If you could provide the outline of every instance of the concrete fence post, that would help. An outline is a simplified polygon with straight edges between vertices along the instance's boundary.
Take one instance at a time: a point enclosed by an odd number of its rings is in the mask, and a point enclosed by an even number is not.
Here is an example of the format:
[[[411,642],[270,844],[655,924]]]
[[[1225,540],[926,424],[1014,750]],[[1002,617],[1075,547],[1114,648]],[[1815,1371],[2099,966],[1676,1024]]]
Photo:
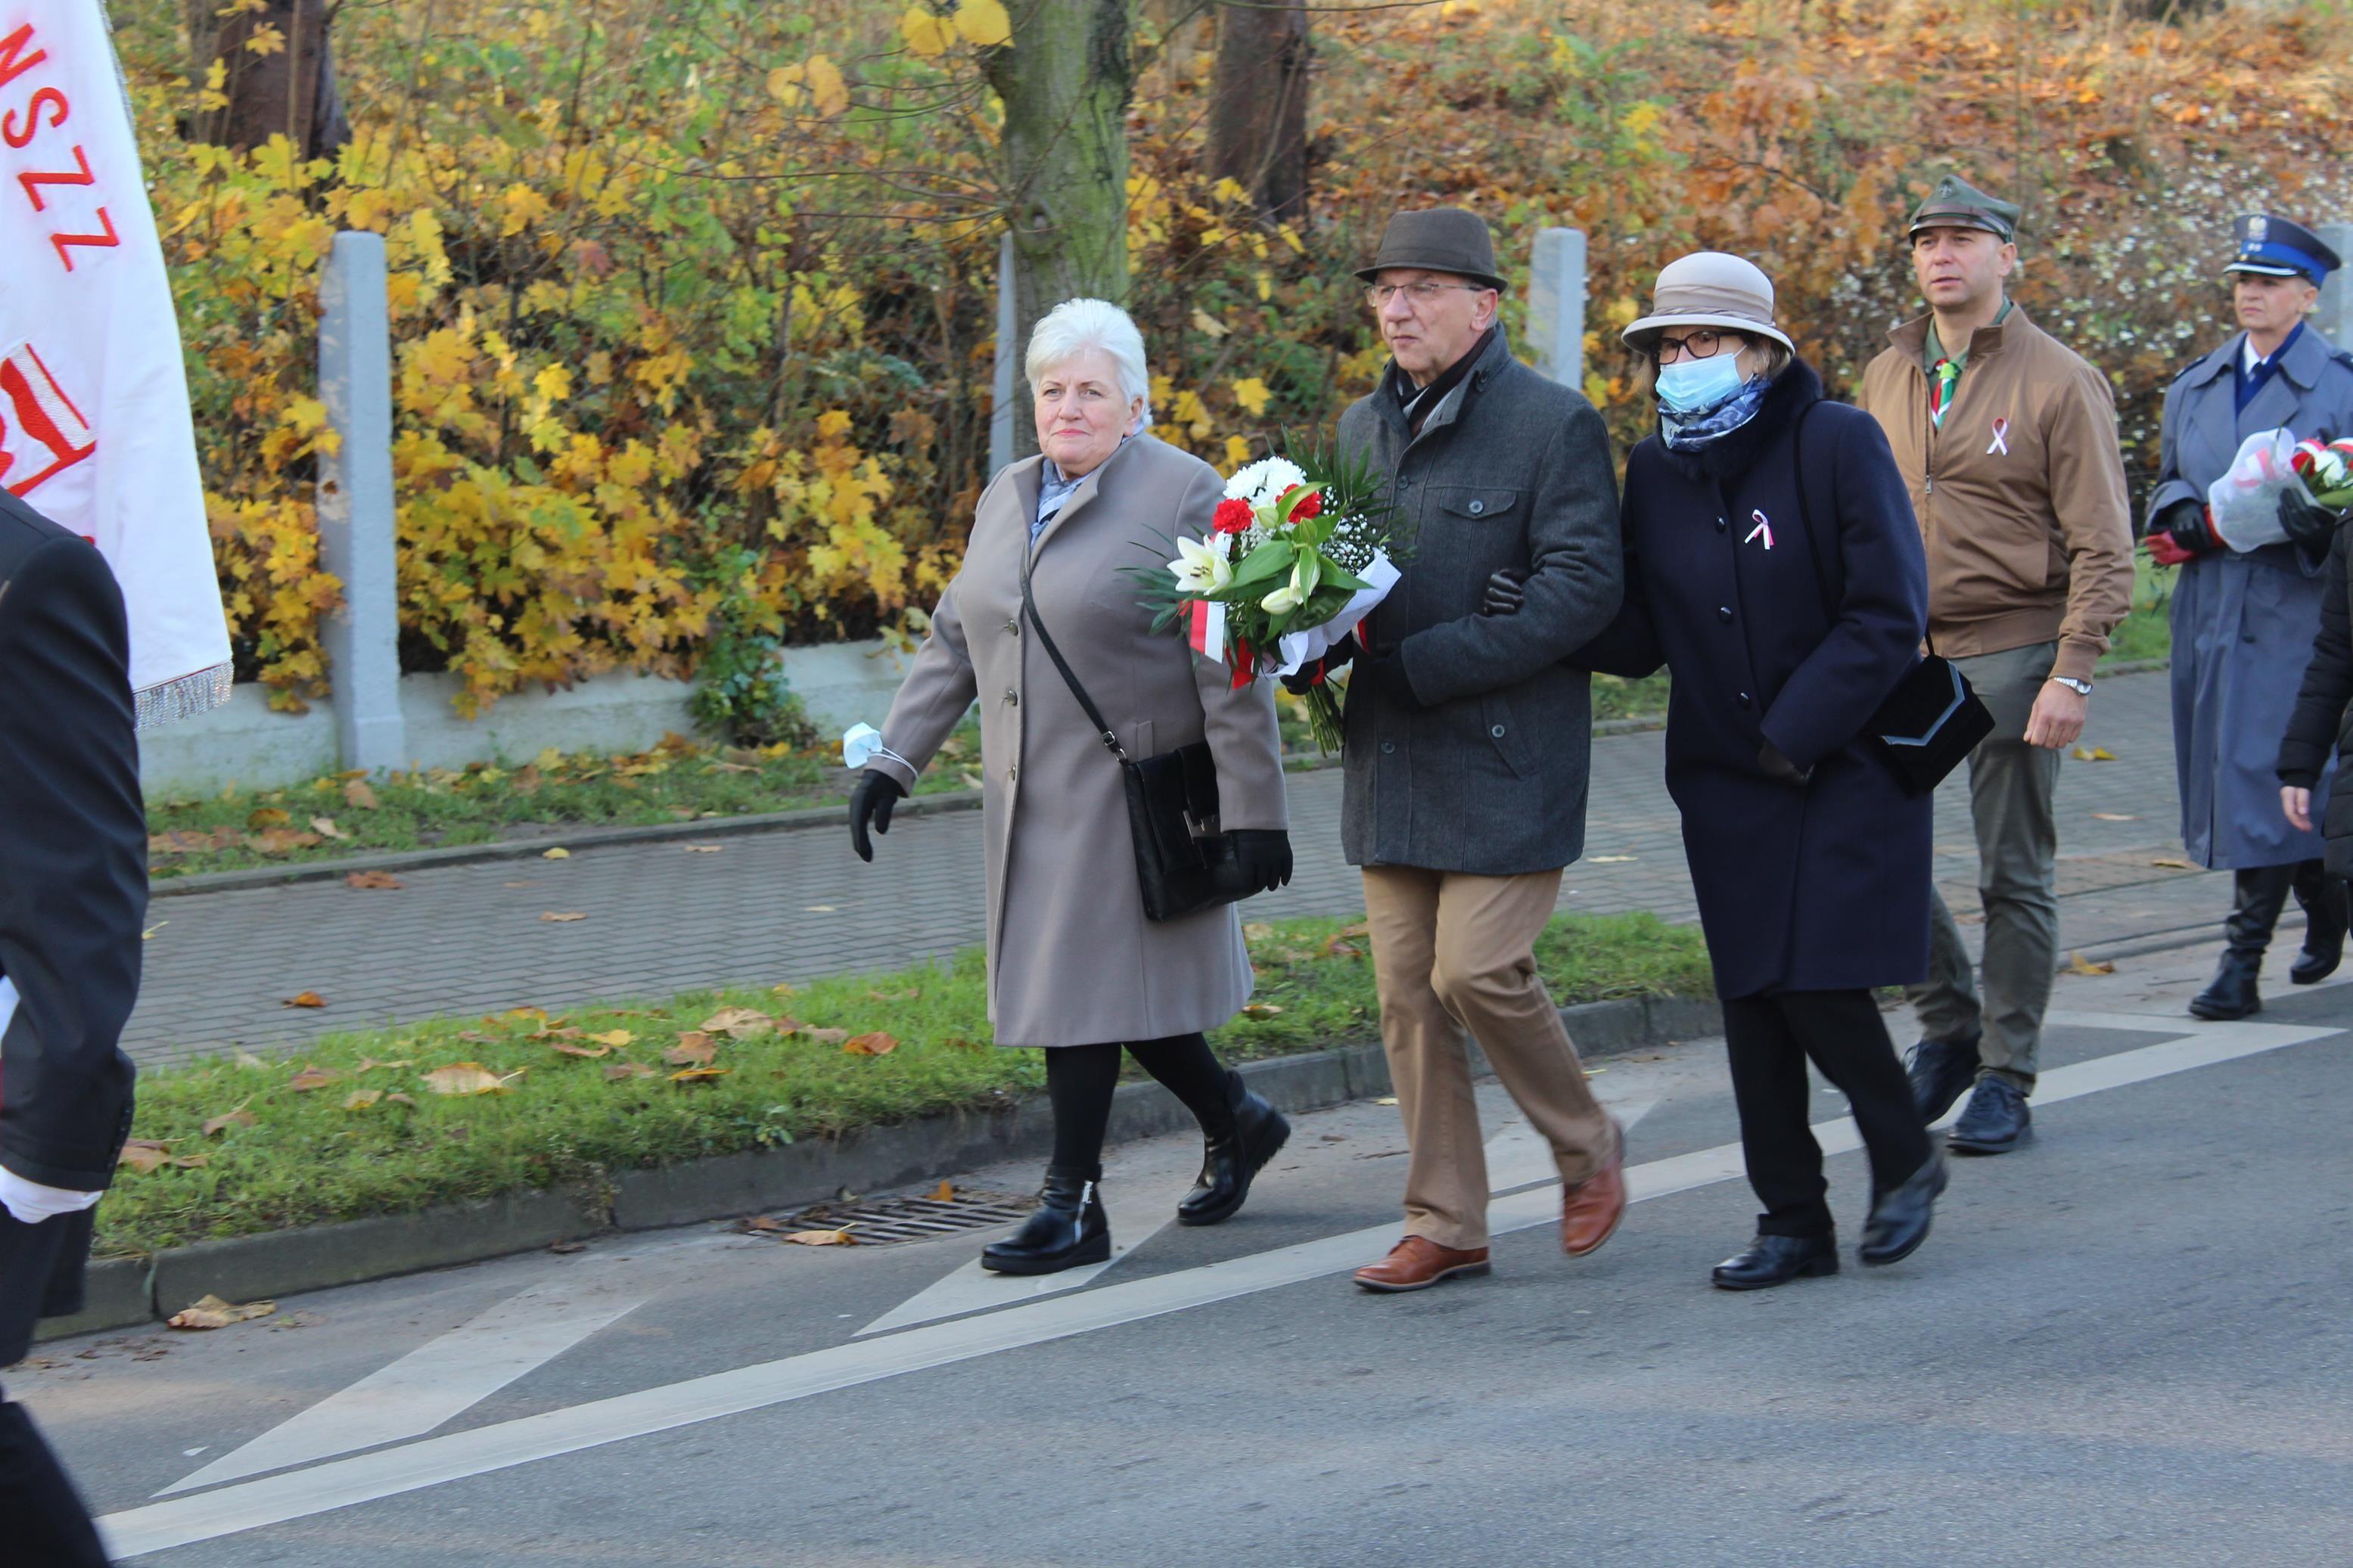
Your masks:
[[[322,641],[332,688],[338,750],[343,767],[376,771],[402,767],[407,760],[399,697],[395,510],[391,457],[391,374],[385,241],[379,234],[344,231],[333,238],[323,281],[319,365],[322,401],[340,440],[336,452],[320,458],[316,506],[322,567],[343,584],[343,606],[323,620]]]
[[[989,476],[991,479],[1013,460],[1014,445],[1015,390],[1018,381],[1018,361],[1022,348],[1014,342],[1018,331],[1015,292],[1015,253],[1013,237],[1009,231],[1001,237],[998,270],[996,350],[989,437]]]
[[[1581,392],[1583,388],[1583,342],[1586,328],[1588,241],[1582,230],[1549,227],[1539,232],[1534,244],[1526,318],[1530,345],[1536,355],[1535,369],[1546,377]]]
[[[2353,287],[2348,287],[2347,268],[2331,274],[2323,289],[2315,323],[2337,348],[2353,348]],[[2315,232],[2348,263],[2353,263],[2353,224],[2336,222],[2315,225]]]

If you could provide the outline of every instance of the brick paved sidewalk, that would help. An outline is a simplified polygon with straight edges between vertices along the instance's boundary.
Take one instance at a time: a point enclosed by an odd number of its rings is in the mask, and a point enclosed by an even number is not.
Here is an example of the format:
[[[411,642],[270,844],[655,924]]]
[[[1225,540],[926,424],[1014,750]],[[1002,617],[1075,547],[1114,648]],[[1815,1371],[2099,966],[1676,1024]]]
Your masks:
[[[718,854],[663,843],[595,850],[561,861],[533,859],[404,872],[402,891],[356,891],[338,882],[174,897],[154,902],[143,992],[124,1044],[142,1062],[174,1061],[234,1046],[290,1047],[322,1033],[436,1016],[633,996],[899,965],[980,942],[983,933],[978,813],[902,819],[867,867],[849,853],[846,831],[799,830],[716,840]],[[2153,865],[2180,854],[2166,677],[2143,673],[2102,683],[2086,742],[2115,753],[2114,763],[2067,762],[2061,784],[2063,939],[2074,948],[2221,918],[2228,900],[2224,877]],[[1677,922],[1696,918],[1674,810],[1662,785],[1662,734],[1647,731],[1597,740],[1586,858],[1565,879],[1562,908],[1599,913],[1647,909]],[[1355,913],[1363,908],[1359,880],[1339,854],[1337,769],[1293,775],[1291,793],[1298,872],[1290,888],[1250,903],[1253,917]],[[1973,921],[1975,861],[1964,793],[1957,778],[1937,800],[1937,874],[1957,913]],[[280,1001],[309,989],[329,1000],[323,1010],[287,1009]],[[575,922],[542,922],[548,911],[585,914]]]

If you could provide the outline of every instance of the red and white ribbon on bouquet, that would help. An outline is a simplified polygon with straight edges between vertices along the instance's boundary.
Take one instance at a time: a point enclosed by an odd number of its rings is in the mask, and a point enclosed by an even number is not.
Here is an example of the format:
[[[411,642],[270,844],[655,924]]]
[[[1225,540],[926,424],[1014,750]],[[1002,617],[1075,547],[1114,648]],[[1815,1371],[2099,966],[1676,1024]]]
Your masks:
[[[141,728],[203,711],[228,698],[230,648],[214,564],[175,317],[122,82],[100,0],[0,0],[0,487],[100,549],[125,595],[130,631],[130,670]]]

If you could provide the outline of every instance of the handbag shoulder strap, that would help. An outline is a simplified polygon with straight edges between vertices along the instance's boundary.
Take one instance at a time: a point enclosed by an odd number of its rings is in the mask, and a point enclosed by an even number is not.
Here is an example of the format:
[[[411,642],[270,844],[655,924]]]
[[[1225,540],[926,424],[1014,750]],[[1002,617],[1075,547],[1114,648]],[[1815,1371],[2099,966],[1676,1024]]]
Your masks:
[[[1803,432],[1808,416],[1830,399],[1826,395],[1810,404],[1799,416],[1793,443],[1793,458],[1801,521],[1807,536],[1807,548],[1812,566],[1818,594],[1826,620],[1836,622],[1836,609],[1831,595],[1822,555],[1817,542],[1809,498],[1802,443]],[[1933,655],[1933,639],[1924,633],[1924,640]]]
[[[1032,590],[1030,556],[1025,554],[1022,576],[1023,611],[1040,644],[1103,743],[1115,758],[1123,762],[1129,760],[1115,732],[1107,723],[1046,629],[1036,610]]]

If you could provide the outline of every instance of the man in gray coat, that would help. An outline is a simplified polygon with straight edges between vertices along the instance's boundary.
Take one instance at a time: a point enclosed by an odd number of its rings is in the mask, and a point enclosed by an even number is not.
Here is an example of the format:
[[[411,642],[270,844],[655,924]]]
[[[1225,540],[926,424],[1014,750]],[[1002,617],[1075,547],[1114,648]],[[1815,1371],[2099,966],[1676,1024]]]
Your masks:
[[[1355,1279],[1368,1290],[1409,1290],[1488,1269],[1487,1178],[1463,1031],[1475,1037],[1521,1110],[1551,1145],[1565,1185],[1563,1246],[1573,1256],[1593,1251],[1614,1231],[1624,1205],[1621,1137],[1588,1089],[1579,1058],[1535,968],[1532,948],[1555,910],[1564,867],[1581,854],[1588,773],[1589,677],[1561,663],[1611,621],[1623,590],[1614,470],[1603,421],[1584,396],[1540,377],[1514,359],[1496,317],[1501,285],[1485,222],[1467,211],[1446,209],[1396,214],[1364,280],[1393,360],[1377,390],[1342,416],[1340,447],[1385,472],[1416,546],[1400,582],[1366,623],[1367,648],[1338,648],[1328,664],[1354,656],[1345,711],[1344,848],[1362,869],[1387,1052],[1410,1147],[1404,1240]],[[1517,614],[1482,616],[1486,584],[1501,572],[1521,582]]]

